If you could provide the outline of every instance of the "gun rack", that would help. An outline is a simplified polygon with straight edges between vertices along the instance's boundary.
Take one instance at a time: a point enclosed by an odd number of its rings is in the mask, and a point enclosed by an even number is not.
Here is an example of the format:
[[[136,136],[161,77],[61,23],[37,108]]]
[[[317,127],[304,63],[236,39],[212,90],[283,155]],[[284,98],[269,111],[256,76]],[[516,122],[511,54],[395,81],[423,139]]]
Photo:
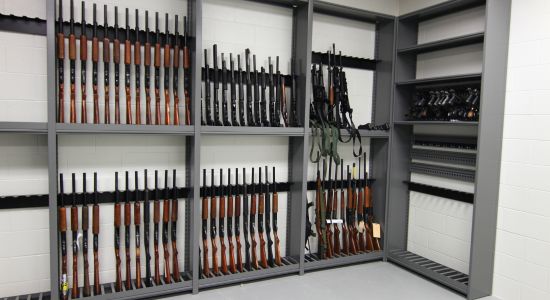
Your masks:
[[[499,182],[500,148],[503,120],[508,28],[511,0],[452,0],[398,17],[391,16],[317,0],[249,0],[254,2],[286,8],[292,11],[292,59],[296,62],[297,120],[304,127],[294,128],[248,127],[213,127],[201,125],[201,87],[204,76],[203,61],[203,27],[207,21],[203,16],[203,0],[188,0],[188,13],[191,60],[191,126],[174,126],[67,124],[56,124],[57,74],[56,36],[57,32],[57,0],[46,0],[46,20],[0,14],[0,30],[47,36],[47,123],[0,122],[0,133],[47,134],[49,195],[4,197],[0,199],[0,208],[49,207],[51,292],[22,296],[18,299],[59,299],[59,238],[57,217],[59,134],[132,134],[137,135],[166,134],[186,140],[184,188],[178,188],[178,197],[187,199],[185,209],[184,265],[181,274],[184,280],[180,282],[116,292],[112,283],[102,284],[102,293],[88,298],[94,300],[151,298],[169,294],[187,292],[198,293],[201,289],[352,264],[388,260],[466,295],[470,299],[477,299],[491,294]],[[390,123],[390,131],[360,130],[361,137],[370,138],[369,169],[369,184],[372,188],[373,213],[382,228],[381,251],[338,256],[322,260],[304,250],[307,202],[307,191],[315,188],[315,182],[308,182],[308,161],[311,132],[309,126],[309,102],[311,98],[311,63],[327,63],[326,54],[312,51],[313,14],[324,14],[339,18],[376,24],[375,55],[372,59],[342,56],[342,67],[373,70],[374,79],[371,122],[378,124]],[[276,136],[288,138],[288,183],[277,183],[278,190],[287,192],[287,213],[279,219],[286,222],[286,255],[281,266],[207,278],[203,278],[200,267],[201,222],[200,199],[206,189],[201,190],[201,137],[226,134],[244,136]],[[474,204],[470,265],[467,275],[407,251],[408,198],[410,190]],[[423,121],[405,121],[405,113],[416,91],[428,88],[473,87],[479,87],[482,92],[479,122]],[[464,74],[431,78],[414,78],[417,54],[480,43],[484,45],[483,74]],[[419,22],[475,7],[485,7],[487,20],[483,32],[422,44],[417,43]],[[445,175],[475,182],[475,194],[467,193],[411,182],[411,170],[439,176]],[[413,129],[421,126],[426,131],[442,132],[441,128],[477,130],[477,135],[471,139],[440,134],[435,139],[431,133],[415,137]],[[416,161],[438,163],[451,161],[470,167],[454,169],[420,165]],[[99,194],[100,203],[113,202],[114,192],[103,192]],[[119,28],[119,39],[126,40],[126,28]],[[454,155],[442,148],[459,149],[460,154]],[[114,39],[114,28],[109,26],[108,37]],[[80,24],[75,22],[75,35],[80,35]],[[86,25],[86,34],[92,36],[92,25]],[[98,28],[99,39],[104,36],[102,24]],[[69,33],[68,22],[63,22],[64,31]],[[144,43],[144,32],[140,30],[139,39]],[[290,75],[285,75],[285,85],[290,83]],[[130,40],[135,39],[135,31],[131,30]],[[151,43],[156,43],[155,34],[151,34]],[[93,200],[93,194],[89,193],[89,200]],[[161,44],[166,40],[162,34]]]

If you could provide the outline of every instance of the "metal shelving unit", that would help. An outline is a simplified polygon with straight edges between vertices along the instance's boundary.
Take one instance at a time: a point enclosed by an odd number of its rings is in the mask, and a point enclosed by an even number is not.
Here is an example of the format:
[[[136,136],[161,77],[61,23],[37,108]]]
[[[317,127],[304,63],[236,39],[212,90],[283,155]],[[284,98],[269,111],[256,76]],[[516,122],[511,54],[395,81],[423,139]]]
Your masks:
[[[316,0],[249,0],[255,2],[285,7],[293,11],[293,34],[292,53],[296,62],[298,94],[297,119],[304,126],[299,128],[209,127],[200,125],[201,104],[202,37],[203,19],[202,0],[188,0],[190,20],[192,84],[191,98],[193,126],[158,126],[67,124],[56,124],[57,77],[56,72],[56,0],[47,0],[47,21],[0,15],[0,27],[7,30],[14,27],[30,26],[15,32],[47,35],[47,100],[47,123],[0,122],[0,132],[16,132],[47,135],[48,141],[49,211],[50,239],[51,293],[43,294],[44,299],[59,299],[59,271],[57,198],[58,156],[58,136],[65,134],[132,134],[136,135],[167,134],[186,139],[186,186],[189,196],[186,207],[185,263],[182,273],[189,279],[181,282],[116,293],[106,293],[88,299],[139,299],[184,292],[198,293],[200,289],[290,274],[302,274],[307,271],[387,259],[468,295],[468,299],[476,299],[491,293],[498,189],[498,181],[502,127],[506,56],[510,0],[453,0],[396,18],[391,16]],[[383,229],[383,251],[320,260],[304,252],[305,234],[307,179],[310,137],[309,118],[309,102],[311,98],[311,65],[315,55],[322,60],[322,55],[312,53],[312,29],[314,12],[376,24],[376,49],[374,59],[348,62],[375,71],[372,122],[378,124],[389,122],[392,128],[387,132],[360,130],[362,137],[370,138],[371,179],[374,213]],[[206,135],[228,135],[277,136],[288,137],[289,146],[286,257],[284,266],[209,278],[200,278],[198,246],[201,240],[200,187],[201,138]],[[408,178],[410,167],[410,148],[413,126],[426,124],[478,126],[478,142],[475,204],[470,270],[468,280],[460,276],[430,273],[427,267],[431,262],[413,259],[406,252],[407,210]],[[407,95],[417,87],[453,83],[465,84],[470,82],[482,84],[481,122],[414,122],[402,121],[403,106],[408,102]],[[485,55],[483,74],[472,74],[414,80],[410,55],[481,42],[485,43],[484,51],[492,55]],[[416,44],[417,23],[421,21],[481,5],[487,6],[487,29],[482,33],[421,45]]]

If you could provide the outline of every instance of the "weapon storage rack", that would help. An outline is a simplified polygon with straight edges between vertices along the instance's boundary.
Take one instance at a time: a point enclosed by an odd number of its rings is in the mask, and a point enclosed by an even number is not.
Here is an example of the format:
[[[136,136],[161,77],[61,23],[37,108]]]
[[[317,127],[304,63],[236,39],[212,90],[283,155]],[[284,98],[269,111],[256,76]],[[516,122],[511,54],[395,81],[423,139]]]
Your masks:
[[[471,300],[491,294],[499,180],[500,152],[503,117],[510,0],[453,0],[399,17],[395,17],[321,1],[308,0],[253,0],[257,2],[286,7],[293,11],[293,32],[292,55],[297,63],[296,69],[298,93],[297,115],[302,128],[206,127],[200,125],[201,104],[202,30],[202,0],[189,0],[188,17],[190,21],[192,78],[191,83],[191,126],[157,126],[74,124],[56,124],[57,85],[56,78],[56,0],[47,0],[47,21],[1,15],[0,30],[47,35],[47,82],[48,90],[47,123],[13,122],[0,122],[0,132],[11,132],[47,135],[48,144],[51,292],[41,295],[41,299],[59,299],[59,273],[57,197],[58,173],[58,136],[65,134],[127,134],[146,135],[167,134],[186,141],[186,207],[185,273],[189,278],[181,282],[89,297],[93,299],[137,299],[189,291],[197,293],[200,289],[290,274],[302,274],[307,271],[370,261],[388,260],[465,294]],[[343,65],[374,70],[373,113],[372,122],[381,123],[389,122],[392,128],[387,132],[361,130],[361,136],[371,140],[370,159],[374,212],[383,229],[382,251],[325,260],[307,259],[304,251],[307,181],[310,136],[309,121],[309,102],[311,98],[311,61],[323,61],[323,54],[312,52],[312,37],[313,15],[316,13],[376,24],[376,49],[374,59],[346,58]],[[201,240],[200,185],[200,151],[202,135],[238,135],[281,136],[289,138],[288,177],[288,204],[286,249],[287,257],[283,266],[204,279],[200,278],[198,246]],[[474,212],[469,276],[465,279],[452,270],[407,251],[408,192],[415,189],[461,201],[473,202]],[[476,126],[478,131],[476,186],[475,195],[411,184],[409,167],[414,126],[424,124],[431,126]],[[480,122],[406,121],[403,117],[415,88],[421,86],[470,83],[477,82],[482,90]],[[415,54],[482,42],[484,46],[483,74],[475,74],[427,79],[414,79]],[[482,5],[486,7],[486,32],[427,44],[416,44],[418,22],[465,9]]]

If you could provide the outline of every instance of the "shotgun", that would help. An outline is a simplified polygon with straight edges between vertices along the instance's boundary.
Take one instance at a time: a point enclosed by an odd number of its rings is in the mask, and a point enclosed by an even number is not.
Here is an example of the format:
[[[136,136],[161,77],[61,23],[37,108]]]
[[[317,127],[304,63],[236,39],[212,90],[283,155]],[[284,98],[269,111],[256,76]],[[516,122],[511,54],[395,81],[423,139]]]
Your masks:
[[[75,76],[76,68],[75,70],[76,56],[76,39],[74,29],[74,2],[75,1],[71,0],[70,5],[70,24],[69,47],[70,73],[70,123],[76,123],[76,101],[75,96],[76,98],[75,92],[76,94],[75,87]]]
[[[222,66],[222,108],[223,126],[231,126],[231,122],[229,120],[228,106],[227,91],[227,69],[225,60],[224,55],[224,53],[221,54]]]
[[[347,210],[347,203],[345,199],[344,183],[343,170],[343,159],[341,159],[340,164],[341,162],[341,166],[340,175],[342,183],[340,191],[340,216],[342,220],[342,252],[346,254],[347,255],[349,255],[349,250],[350,248],[348,242],[348,227],[347,229],[348,221],[346,220]],[[348,168],[348,174],[349,172],[349,166]]]
[[[178,20],[178,15],[175,15],[175,27],[173,49],[173,86],[174,108],[174,125],[180,125],[179,114],[179,104],[178,89],[179,83],[178,85],[179,61],[179,56],[180,50],[179,43]],[[184,28],[185,26],[185,16],[184,18]]]
[[[357,195],[358,193],[357,206],[357,212],[358,234],[358,241],[359,251],[366,252],[365,237],[364,232],[365,224],[363,220],[363,215],[361,209],[364,205],[363,190],[360,179],[361,173],[361,157],[359,157],[359,171],[356,185],[358,190]]]
[[[265,93],[266,91],[266,77],[265,68],[261,66],[261,88],[260,86],[261,92],[261,125],[264,127],[269,127],[270,123],[267,114],[267,102]]]
[[[104,75],[104,124],[110,124],[110,79],[110,41],[108,37],[108,24],[107,20],[108,16],[107,9],[107,5],[104,5],[104,27],[103,50]]]
[[[120,196],[118,186],[118,172],[115,172],[115,193],[114,216],[114,244],[116,263],[116,275],[115,290],[118,292],[122,290],[122,280],[121,269],[120,246],[120,237],[121,215]]]
[[[331,219],[333,220],[337,217],[338,203],[338,193],[337,189],[338,177],[338,164],[335,163],[335,167],[333,187],[332,189],[333,191],[333,195],[332,212]],[[332,223],[334,234],[333,238],[334,240],[334,244],[333,251],[335,255],[339,256],[341,252],[340,241],[340,230],[338,224]],[[341,169],[344,166],[340,165]]]
[[[254,126],[260,127],[263,123],[262,117],[260,115],[260,96],[259,91],[260,79],[258,71],[256,65],[256,55],[253,55],[254,80],[254,119],[255,121]]]
[[[239,87],[239,114],[240,122],[242,126],[246,126],[245,117],[245,111],[244,113],[245,108],[244,97],[243,76],[243,72],[241,66],[241,59],[240,55],[237,55],[238,75],[237,80],[238,78],[237,83]]]
[[[58,62],[57,70],[58,72],[58,86],[59,84],[58,93],[58,123],[64,123],[64,108],[65,104],[64,97],[64,70],[65,48],[65,37],[63,27],[63,7],[62,0],[59,0],[59,11],[57,40]]]
[[[216,236],[217,238],[216,226],[217,204],[216,199],[214,181],[214,171],[212,168],[211,173],[211,194],[210,217],[210,231],[211,235],[212,257],[212,264],[214,276],[219,274],[219,269],[217,259],[217,249]],[[220,184],[221,186],[221,181]]]
[[[246,91],[247,111],[247,126],[255,126],[256,124],[255,120],[254,119],[253,107],[252,92],[252,85],[250,69],[250,50],[247,48],[245,51],[245,57],[246,63],[245,61],[246,67],[245,65],[246,75],[245,79],[246,81]],[[244,123],[244,116],[241,117],[242,119]]]
[[[329,166],[328,171],[328,187],[324,194],[325,198],[325,219],[327,220],[331,219],[332,213],[332,191],[331,187],[332,183],[332,160],[330,157],[328,161]],[[328,224],[327,225],[325,221],[326,229],[326,235],[327,237],[326,241],[327,249],[326,247],[327,253],[327,258],[332,258],[332,252],[333,238],[332,231],[331,226],[332,228],[332,223]],[[327,183],[323,179],[323,184]]]
[[[286,89],[284,77],[281,74],[279,70],[279,57],[277,57],[277,100],[279,103],[277,107],[278,116],[282,116],[284,128],[289,126],[288,113],[286,97]]]
[[[79,297],[78,272],[78,209],[76,205],[76,184],[75,173],[72,173],[72,195],[71,218],[72,244],[73,252],[72,258],[73,262],[72,266],[73,274],[73,281],[71,293],[71,297],[74,299]]]
[[[99,217],[100,219],[99,212],[98,198],[97,183],[97,173],[94,172],[94,194],[93,217],[92,225],[93,241],[94,265],[94,295],[101,295],[101,289],[99,273],[99,252],[98,254],[99,244],[98,240],[99,234]]]
[[[211,107],[211,100],[210,79],[210,71],[208,61],[208,54],[207,49],[204,49],[205,71],[205,102],[204,107],[205,105],[206,121],[206,125],[210,126],[214,126],[214,122],[212,118]]]
[[[98,90],[98,72],[99,50],[99,40],[97,36],[97,18],[96,5],[94,2],[93,7],[93,26],[92,49],[92,73],[93,95],[93,120],[94,124],[99,124],[99,113]]]
[[[301,123],[298,119],[297,106],[297,97],[296,80],[296,76],[295,63],[294,59],[291,59],[291,85],[290,102],[292,114],[292,121],[291,126],[298,127],[302,127]]]
[[[149,237],[150,231],[150,205],[149,198],[148,181],[147,168],[144,171],[144,192],[145,196],[144,201],[144,235],[145,257],[145,269],[146,267],[145,284],[147,286],[152,286],[151,275],[150,260],[151,262],[150,247]]]
[[[368,173],[366,170],[366,153],[365,151],[363,156],[364,170],[364,179],[365,181],[363,187],[364,205],[363,207],[362,220],[366,229],[366,246],[368,251],[374,251],[374,246],[372,233],[372,229],[370,225],[368,217],[369,213],[369,209],[371,205],[371,193],[370,189],[368,185]]]
[[[225,236],[224,225],[225,227],[225,196],[223,188],[223,169],[220,169],[220,179],[219,194],[220,192],[219,200],[220,202],[219,207],[220,207],[219,211],[218,222],[220,246],[221,268],[223,274],[226,275],[228,274],[227,261],[226,253]],[[222,58],[223,60],[223,53]]]
[[[136,288],[142,288],[141,277],[141,249],[140,240],[141,234],[140,230],[141,218],[141,208],[139,196],[140,192],[139,191],[139,178],[138,173],[139,172],[135,171],[135,192],[134,215],[135,237],[136,264]]]
[[[115,67],[115,124],[120,124],[120,105],[119,101],[120,93],[120,64],[120,41],[118,38],[118,33],[119,29],[118,24],[118,8],[119,7],[115,6],[115,25],[114,29],[115,33],[115,38],[113,42],[113,60]]]
[[[234,199],[232,194],[231,177],[231,170],[229,167],[228,172],[228,192],[227,215],[227,229],[228,233],[229,255],[229,269],[231,273],[236,273],[235,255],[235,247],[233,241],[233,226],[234,204]]]
[[[359,199],[358,195],[360,191],[359,183],[358,182],[355,178],[356,170],[355,165],[352,170],[353,178],[352,182],[353,188],[353,213],[352,211],[354,225],[353,228],[353,236],[355,244],[355,247],[358,252],[361,251],[359,243],[359,226],[358,221],[359,223],[358,207],[358,203]],[[361,195],[362,197],[362,192]]]
[[[325,222],[324,217],[324,199],[321,199],[324,197],[323,184],[321,178],[319,167],[319,160],[317,163],[316,194],[316,229],[318,237],[318,252],[321,259],[324,259],[326,256],[326,245],[324,225]],[[323,161],[323,170],[327,169],[326,168],[325,161]],[[322,172],[326,174],[326,171]]]
[[[160,98],[160,71],[161,57],[160,40],[159,21],[158,12],[156,12],[155,15],[156,33],[156,37],[154,49],[154,74],[155,96],[155,125],[161,125]]]
[[[64,193],[63,174],[60,174],[59,185],[60,183],[60,204],[58,210],[58,223],[60,235],[61,253],[62,258],[61,263],[60,286],[60,298],[63,300],[68,300],[68,290],[69,288],[67,270],[67,244],[66,240],[67,236],[67,214],[66,209],[64,205]]]
[[[263,186],[262,181],[262,170],[260,166],[259,171],[259,178],[260,190],[259,194],[258,215],[258,232],[260,243],[260,264],[262,268],[267,268],[266,249],[266,244],[264,236],[264,220],[265,202]]]
[[[202,229],[203,251],[203,267],[202,269],[204,278],[210,277],[210,271],[208,257],[208,199],[206,189],[206,169],[203,169],[203,187],[202,192],[203,190],[202,199]],[[211,189],[213,188],[211,183]]]
[[[276,94],[274,106],[274,114],[275,118],[272,122],[276,128],[281,126],[280,122],[281,116],[281,105],[283,104],[282,97],[284,83],[283,83],[281,75],[279,68],[279,58],[277,55],[276,59],[275,84],[275,92]]]
[[[170,116],[170,103],[169,86],[169,82],[170,76],[169,78],[170,60],[170,39],[168,23],[169,23],[169,18],[167,12],[165,15],[165,34],[164,57],[164,88],[165,110],[165,124],[168,125],[171,123]]]
[[[223,126],[223,123],[221,122],[219,110],[219,70],[218,65],[217,50],[217,46],[215,43],[213,46],[213,55],[214,81],[214,125],[217,126]]]
[[[130,34],[129,19],[129,10],[130,9],[126,8],[126,37],[124,46],[125,48],[125,55],[124,59],[125,69],[125,82],[126,104],[126,124],[132,124],[132,116],[131,101],[130,80],[131,50]]]
[[[251,247],[252,245],[251,252],[252,268],[258,270],[258,262],[256,252],[256,246],[257,246],[255,230],[256,214],[257,209],[256,208],[256,199],[254,173],[255,171],[253,167],[252,172],[251,200],[250,213],[250,227]]]
[[[135,82],[135,124],[141,125],[141,76],[140,78],[141,72],[141,44],[139,40],[139,12],[137,8],[135,11],[135,37],[136,39],[134,45],[134,60]]]
[[[87,97],[86,88],[87,61],[87,39],[86,32],[85,9],[85,3],[83,0],[81,4],[82,6],[82,11],[81,15],[82,19],[81,24],[80,49],[81,71],[81,123],[87,123],[87,118],[86,101]]]
[[[273,230],[275,245],[275,265],[280,266],[282,266],[281,260],[280,249],[280,240],[278,236],[278,195],[276,183],[275,172],[275,167],[273,167],[273,179],[272,183],[273,203],[272,211],[273,215]]]
[[[268,177],[268,168],[269,167],[265,166],[265,180],[266,184],[265,193],[265,222],[267,242],[267,262],[270,267],[274,267],[274,260],[272,247],[273,245],[273,241],[271,237],[271,208],[269,188]]]
[[[275,84],[274,80],[273,65],[271,59],[271,57],[268,57],[269,73],[268,81],[269,87],[268,85],[269,95],[269,110],[270,116],[269,118],[270,124],[269,126],[273,127],[277,127],[278,123],[276,119],[276,106],[275,93],[274,84]]]
[[[125,196],[124,213],[125,239],[125,245],[126,279],[125,286],[126,290],[131,290],[131,263],[130,246],[131,248],[130,242],[131,238],[130,234],[131,218],[131,206],[129,196],[130,192],[129,187],[129,175],[128,171],[125,172],[126,186]]]
[[[158,190],[158,172],[159,171],[155,170],[155,188],[154,211],[154,217],[153,221],[154,225],[154,256],[155,260],[154,275],[154,279],[155,285],[161,285],[160,275],[160,271],[159,252],[158,248],[159,242],[159,234],[160,212],[160,204]]]
[[[144,55],[145,77],[145,82],[146,102],[145,106],[146,118],[146,125],[152,125],[151,104],[150,83],[150,79],[151,53],[150,32],[148,24],[149,19],[148,14],[148,10],[145,13],[145,36],[146,40],[144,48]]]
[[[163,204],[163,217],[162,236],[162,240],[164,256],[165,276],[165,283],[171,283],[171,277],[169,260],[170,258],[168,242],[168,229],[170,217],[170,203],[168,191],[168,170],[165,170],[165,192]]]
[[[181,279],[180,276],[178,257],[177,244],[177,231],[178,209],[178,199],[176,183],[176,171],[174,168],[173,173],[173,193],[171,217],[171,234],[172,252],[173,272],[174,282],[180,282]]]
[[[189,26],[188,21],[186,16],[184,16],[184,21],[183,56],[184,80],[184,85],[185,107],[185,125],[191,125],[191,101],[190,97],[191,83],[191,65],[190,61],[191,61],[189,45],[189,37],[188,30]]]
[[[357,254],[357,246],[355,237],[356,233],[354,210],[353,211],[354,203],[355,191],[354,180],[352,179],[352,175],[349,171],[349,165],[348,167],[348,185],[347,189],[348,203],[347,211],[348,211],[347,219],[348,223],[348,233],[350,252],[353,254]],[[353,165],[353,171],[355,168],[355,162]]]
[[[230,78],[230,90],[231,112],[231,118],[232,126],[240,126],[239,122],[237,118],[237,110],[236,95],[235,78],[236,76],[234,68],[234,63],[232,54],[230,54]]]
[[[240,230],[241,208],[241,198],[239,193],[236,193],[235,198],[235,238],[236,244],[237,264],[237,268],[239,272],[243,272],[242,252],[242,248],[240,234]],[[236,186],[239,187],[239,175],[238,168],[236,168]]]
[[[249,216],[248,199],[248,195],[246,179],[246,172],[244,167],[243,169],[243,225],[245,245],[245,268],[247,271],[251,271],[250,254],[249,230]]]
[[[88,246],[88,240],[89,218],[89,206],[88,208],[86,193],[87,193],[86,182],[86,173],[83,173],[83,205],[81,211],[82,223],[83,241],[82,245],[84,262],[84,278],[83,293],[83,297],[87,297],[91,295],[91,290],[89,276]]]

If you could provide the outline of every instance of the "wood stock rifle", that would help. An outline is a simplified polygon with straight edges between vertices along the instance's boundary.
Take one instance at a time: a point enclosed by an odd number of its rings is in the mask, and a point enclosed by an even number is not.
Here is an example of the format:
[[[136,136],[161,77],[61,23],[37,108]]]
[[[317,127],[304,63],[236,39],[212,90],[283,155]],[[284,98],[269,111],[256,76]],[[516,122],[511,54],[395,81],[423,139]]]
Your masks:
[[[178,91],[179,83],[178,85],[179,78],[178,80],[179,66],[179,57],[180,51],[179,42],[178,19],[178,15],[175,15],[175,26],[173,46],[173,89],[174,105],[173,110],[174,108],[173,116],[174,122],[173,120],[174,125],[180,125],[179,108],[179,100]],[[185,16],[184,18],[184,28],[185,26]]]
[[[74,299],[79,297],[78,272],[78,208],[76,205],[76,184],[75,173],[72,173],[72,195],[71,218],[72,244],[72,249],[73,253],[72,258],[72,271],[73,281],[71,293],[71,297]]]
[[[153,121],[151,111],[151,104],[150,83],[150,79],[151,53],[150,32],[148,24],[149,23],[148,10],[145,13],[145,36],[146,40],[144,49],[145,82],[146,102],[145,106],[146,122],[147,125],[151,125]]]
[[[204,278],[210,277],[210,270],[208,258],[208,199],[206,191],[206,169],[203,169],[203,173],[202,206],[202,233],[203,247],[202,251],[203,259],[203,266],[202,271]],[[211,190],[213,187],[211,183]]]
[[[98,201],[97,180],[97,173],[94,172],[94,199],[92,223],[93,243],[94,265],[94,295],[101,295],[101,289],[99,271],[99,251],[98,253],[99,245],[98,239],[99,235],[99,218],[100,218]]]
[[[271,213],[270,192],[268,180],[268,168],[269,167],[265,166],[265,181],[266,185],[265,192],[265,222],[267,242],[267,262],[270,267],[274,267],[274,260],[272,247],[273,245],[273,241],[271,237]]]
[[[139,178],[138,173],[139,172],[135,171],[135,192],[134,215],[135,238],[136,266],[135,264],[136,272],[136,288],[142,288],[141,275],[141,246],[140,242],[141,232],[140,226],[141,224],[141,208],[139,196],[140,192],[139,191]]]
[[[153,220],[154,226],[154,256],[155,260],[154,273],[154,279],[155,285],[161,285],[160,272],[159,251],[158,246],[159,248],[159,234],[160,212],[160,204],[158,190],[158,172],[159,171],[155,170],[155,192]]]
[[[243,225],[245,245],[245,269],[249,272],[251,269],[250,250],[249,233],[249,216],[248,199],[248,195],[246,179],[246,172],[244,167],[243,169]]]
[[[229,251],[229,269],[231,273],[236,273],[235,255],[235,247],[233,241],[233,226],[234,204],[234,200],[232,192],[231,177],[231,170],[229,167],[228,172],[228,191],[227,224],[228,237]]]
[[[57,42],[58,64],[57,68],[58,74],[58,86],[59,84],[58,93],[58,102],[57,123],[64,123],[64,108],[65,104],[64,95],[64,70],[65,48],[65,38],[63,26],[63,1],[61,0],[59,2],[58,25]]]
[[[165,283],[171,283],[170,263],[170,258],[168,240],[168,229],[170,217],[170,203],[168,189],[168,170],[165,170],[165,187],[164,192],[165,192],[163,204],[163,213],[162,240],[164,256],[165,276]]]
[[[241,208],[241,198],[239,193],[236,193],[235,198],[235,237],[236,245],[237,263],[237,268],[239,272],[243,272],[242,248],[240,234],[240,230]],[[239,187],[239,175],[238,168],[236,168],[236,186]]]
[[[361,157],[359,157],[359,170],[358,177],[356,183],[357,188],[358,192],[357,207],[357,212],[358,234],[358,241],[359,251],[366,252],[365,235],[364,233],[365,229],[365,224],[363,219],[363,215],[361,209],[364,206],[363,189],[360,178],[361,176]],[[368,233],[367,236],[368,238]]]
[[[135,37],[136,39],[134,45],[134,56],[135,90],[135,124],[141,125],[141,92],[140,94],[141,88],[141,77],[140,79],[141,71],[141,45],[139,39],[139,12],[137,8],[135,11]]]
[[[343,159],[341,159],[340,164],[341,164],[340,175],[342,183],[341,185],[340,192],[340,217],[342,220],[342,252],[346,254],[346,255],[350,255],[349,254],[348,233],[346,215],[347,213],[347,205],[346,201],[344,188],[343,165]],[[348,167],[348,171],[349,173],[349,169]]]
[[[81,4],[82,6],[82,11],[81,15],[82,19],[81,24],[80,49],[81,71],[81,77],[80,75],[81,83],[81,123],[87,123],[87,118],[86,101],[87,97],[86,88],[87,61],[87,46],[88,48],[87,41],[86,31],[85,10],[85,3],[83,0]]]
[[[254,174],[255,170],[252,167],[252,185],[251,190],[252,190],[251,194],[250,219],[250,227],[251,247],[252,245],[251,252],[252,268],[258,270],[258,262],[256,252],[256,248],[257,246],[255,229],[256,215],[257,208],[256,207],[256,199]]]
[[[144,171],[144,192],[145,196],[144,201],[144,235],[145,257],[145,268],[146,272],[145,279],[145,286],[152,286],[151,273],[150,263],[151,259],[150,250],[149,234],[150,230],[150,205],[149,198],[148,181],[147,168]]]
[[[103,44],[103,52],[104,74],[104,124],[110,124],[110,63],[110,41],[108,37],[108,24],[107,20],[108,16],[107,11],[107,5],[104,5],[104,36],[102,44]]]
[[[67,214],[66,209],[64,205],[64,193],[63,174],[60,174],[59,182],[60,188],[59,193],[59,197],[60,201],[58,211],[58,223],[60,235],[61,261],[61,270],[59,286],[60,292],[60,298],[63,300],[68,300],[68,292],[69,286],[68,282],[67,265],[67,240],[66,242],[67,234]]]
[[[76,39],[74,31],[74,2],[75,1],[71,0],[70,5],[70,24],[69,47],[70,73],[70,123],[76,123],[76,99],[75,82],[76,74],[75,76],[76,70],[75,66],[76,60]]]
[[[81,210],[81,214],[82,220],[81,222],[83,234],[82,244],[84,263],[84,276],[83,293],[83,297],[87,297],[91,295],[91,291],[89,275],[88,247],[88,243],[89,217],[89,209],[86,195],[87,191],[86,184],[86,173],[83,173],[83,205]]]
[[[126,290],[130,290],[132,286],[131,285],[131,257],[130,253],[131,241],[130,233],[131,219],[131,211],[129,183],[129,172],[127,171],[125,172],[126,186],[125,196],[124,213],[125,239],[125,247],[126,277],[125,286]]]
[[[98,73],[99,51],[99,40],[97,36],[97,18],[96,5],[94,2],[93,7],[93,26],[92,49],[92,74],[93,96],[93,120],[94,124],[98,124],[100,121],[99,117],[98,82]]]
[[[212,257],[212,270],[215,276],[219,274],[219,267],[217,257],[217,249],[218,251],[216,240],[217,233],[216,228],[217,204],[215,192],[214,177],[214,168],[211,171],[211,192],[210,215],[210,231],[211,235]],[[220,184],[221,186],[221,181]]]
[[[218,222],[219,233],[220,247],[221,267],[222,273],[225,275],[229,274],[227,266],[226,248],[225,241],[225,230],[224,232],[225,224],[225,196],[223,188],[223,169],[220,169],[220,183],[219,190],[220,194],[219,199],[220,204],[219,205],[220,209],[219,210]]]
[[[184,16],[184,26],[183,49],[183,58],[184,80],[184,86],[185,108],[185,125],[191,125],[191,101],[190,97],[191,83],[191,61],[189,43],[189,31],[188,33],[189,27],[188,20],[186,16]]]
[[[338,175],[338,164],[335,164],[334,180],[332,189],[333,193],[332,212],[331,219],[333,220],[337,217],[338,203],[338,193],[337,189]],[[340,230],[338,224],[334,223],[332,223],[333,228],[334,232],[334,237],[333,235],[334,243],[333,250],[334,254],[339,256],[341,252],[340,239]],[[342,164],[340,167],[343,168]]]
[[[173,197],[172,201],[171,222],[171,234],[172,252],[173,272],[174,282],[181,282],[181,277],[179,269],[178,253],[177,246],[177,231],[178,209],[178,200],[176,182],[176,171],[174,168],[173,173]]]
[[[275,265],[280,266],[282,265],[281,261],[280,248],[280,240],[278,236],[278,196],[275,172],[275,167],[273,167],[272,194],[273,192],[273,205],[272,209],[273,217],[273,230],[275,249]]]
[[[169,29],[168,25],[169,21],[168,12],[165,15],[165,34],[164,57],[164,88],[165,110],[165,125],[170,125],[171,122],[170,117],[170,104],[169,83],[170,79],[169,75],[170,63],[170,40]]]
[[[327,238],[326,242],[327,258],[332,258],[333,251],[332,246],[333,248],[333,235],[331,227],[332,227],[332,223],[326,225],[326,220],[332,220],[332,194],[333,196],[332,189],[332,158],[329,158],[328,162],[329,166],[328,171],[328,189],[323,194],[325,197],[326,204],[325,208],[326,208],[325,214],[326,234]]]
[[[155,125],[161,125],[160,96],[160,71],[161,57],[160,40],[159,21],[158,12],[155,13],[156,35],[156,41],[154,51],[154,74],[155,96]]]
[[[120,196],[118,186],[118,172],[115,172],[115,193],[114,216],[114,244],[116,263],[116,273],[115,290],[118,292],[122,290],[122,279],[120,251],[120,237],[121,215]]]
[[[120,93],[120,41],[118,38],[118,33],[119,29],[118,24],[118,8],[119,7],[115,6],[115,25],[114,29],[115,33],[115,38],[113,42],[113,60],[115,68],[115,124],[120,124],[120,99],[119,101]]]
[[[266,244],[264,236],[264,220],[265,202],[263,186],[262,181],[262,170],[260,166],[259,171],[259,178],[260,190],[259,194],[258,215],[258,232],[260,243],[260,264],[262,268],[267,268],[266,249]]]

